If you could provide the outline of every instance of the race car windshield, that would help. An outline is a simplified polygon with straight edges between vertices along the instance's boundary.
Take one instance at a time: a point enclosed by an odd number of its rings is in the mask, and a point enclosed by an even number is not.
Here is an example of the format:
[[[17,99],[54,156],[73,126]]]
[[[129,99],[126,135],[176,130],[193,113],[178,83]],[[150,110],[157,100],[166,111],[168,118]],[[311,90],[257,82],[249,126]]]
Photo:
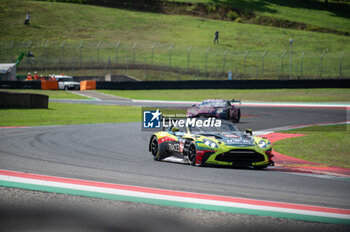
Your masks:
[[[219,100],[217,101],[204,101],[199,104],[200,107],[224,107],[226,106],[226,102],[224,101]]]
[[[225,132],[230,132],[239,131],[239,129],[235,126],[231,124],[227,123],[222,123],[220,127],[204,127],[190,126],[188,127],[191,133],[202,132],[220,133]]]

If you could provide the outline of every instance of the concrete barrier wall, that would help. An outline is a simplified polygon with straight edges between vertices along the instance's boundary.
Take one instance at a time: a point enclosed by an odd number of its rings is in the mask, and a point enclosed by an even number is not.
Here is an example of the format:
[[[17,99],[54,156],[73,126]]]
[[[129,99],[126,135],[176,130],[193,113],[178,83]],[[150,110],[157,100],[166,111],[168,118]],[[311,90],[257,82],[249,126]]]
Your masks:
[[[153,81],[131,82],[96,82],[96,89],[125,90],[136,90],[159,89],[260,89],[303,88],[350,88],[350,79],[341,79],[337,80],[333,79],[324,79],[322,80],[216,80],[188,81]]]
[[[49,97],[46,95],[39,94],[23,93],[12,92],[0,91],[0,108],[15,108],[36,109],[47,109],[48,105]]]

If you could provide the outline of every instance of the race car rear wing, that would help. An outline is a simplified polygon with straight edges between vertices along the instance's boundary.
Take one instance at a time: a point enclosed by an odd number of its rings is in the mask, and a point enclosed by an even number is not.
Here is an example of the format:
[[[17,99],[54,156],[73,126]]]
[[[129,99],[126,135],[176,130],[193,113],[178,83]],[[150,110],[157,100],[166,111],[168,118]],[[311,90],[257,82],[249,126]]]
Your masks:
[[[238,103],[241,104],[241,100],[237,100],[233,99],[229,102],[232,104]]]

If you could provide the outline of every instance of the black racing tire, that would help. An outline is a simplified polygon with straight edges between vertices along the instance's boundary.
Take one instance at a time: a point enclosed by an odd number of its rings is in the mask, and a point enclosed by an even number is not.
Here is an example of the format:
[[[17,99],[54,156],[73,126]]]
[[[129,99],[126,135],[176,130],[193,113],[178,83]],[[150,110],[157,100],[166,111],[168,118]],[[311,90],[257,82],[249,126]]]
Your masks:
[[[239,123],[240,121],[241,116],[241,112],[239,108],[238,110],[238,114],[237,118],[233,118],[232,121],[234,123]]]
[[[159,161],[163,158],[161,158],[161,154],[160,152],[158,140],[156,136],[153,136],[151,139],[150,145],[152,156],[153,154],[154,160]]]
[[[254,169],[260,170],[264,169],[268,167],[268,165],[262,165],[260,166],[254,166]]]
[[[192,141],[189,146],[188,149],[187,154],[188,160],[189,160],[191,165],[194,166],[195,166],[196,162],[196,155],[197,157],[196,151],[196,147],[195,142]]]

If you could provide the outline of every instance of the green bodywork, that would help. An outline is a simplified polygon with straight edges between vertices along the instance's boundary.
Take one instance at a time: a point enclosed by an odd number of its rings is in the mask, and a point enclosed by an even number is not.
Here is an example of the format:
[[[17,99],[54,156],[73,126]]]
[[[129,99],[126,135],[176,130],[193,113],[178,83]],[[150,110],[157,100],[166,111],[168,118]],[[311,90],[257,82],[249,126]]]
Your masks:
[[[239,144],[234,145],[230,144],[225,144],[221,139],[221,141],[210,136],[195,135],[190,133],[186,133],[179,136],[178,132],[170,131],[163,131],[152,134],[152,138],[154,135],[160,141],[164,142],[171,141],[181,144],[181,141],[194,141],[196,148],[197,154],[201,151],[210,151],[215,152],[209,156],[205,163],[206,164],[219,165],[232,166],[236,165],[232,162],[228,162],[220,161],[216,160],[216,157],[221,154],[237,149],[241,150],[254,151],[260,154],[264,157],[264,160],[259,162],[253,162],[251,166],[258,167],[266,167],[271,164],[271,157],[270,157],[272,149],[271,142],[266,138],[254,136],[250,137],[254,139],[254,144],[249,145]],[[209,140],[216,143],[217,147],[212,147],[205,144],[205,140]],[[258,146],[260,141],[264,141],[266,144],[263,149]],[[185,156],[180,149],[179,151],[180,155]]]

